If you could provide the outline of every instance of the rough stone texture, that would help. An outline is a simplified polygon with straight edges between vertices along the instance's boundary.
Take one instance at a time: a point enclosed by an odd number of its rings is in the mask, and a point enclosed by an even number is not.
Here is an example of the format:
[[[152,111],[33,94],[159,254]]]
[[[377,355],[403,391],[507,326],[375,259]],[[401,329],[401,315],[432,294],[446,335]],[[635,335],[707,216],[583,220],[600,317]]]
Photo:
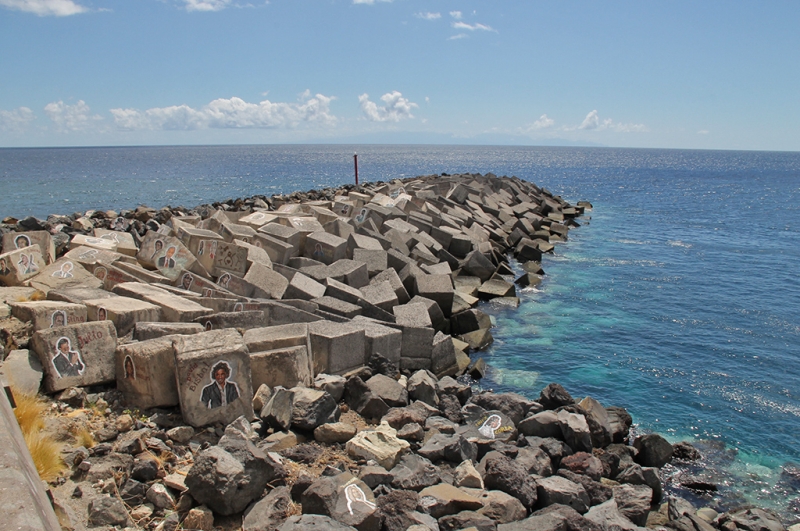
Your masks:
[[[270,387],[281,386],[291,388],[300,385],[311,385],[311,364],[307,346],[302,346],[293,346],[264,351],[251,351],[250,355],[251,363],[251,373],[253,387],[257,388],[262,385],[266,385]]]
[[[541,476],[550,476],[553,472],[552,461],[549,455],[540,447],[524,447],[519,449],[517,456],[514,460],[531,474],[535,474]]]
[[[591,431],[593,447],[604,448],[613,442],[612,437],[611,427],[608,414],[603,406],[596,400],[590,397],[586,397],[578,404],[583,410]]]
[[[633,446],[639,451],[635,459],[641,466],[661,468],[671,460],[673,451],[671,444],[658,434],[648,434],[635,439]]]
[[[445,483],[424,488],[419,494],[420,498],[419,502],[419,506],[423,507],[428,513],[437,518],[465,510],[476,510],[482,507],[480,499],[456,487]]]
[[[445,460],[454,463],[459,463],[476,459],[478,451],[476,444],[459,435],[439,433],[434,433],[425,443],[422,447],[417,450],[420,455],[434,462],[441,460]]]
[[[242,527],[243,531],[273,531],[283,524],[290,515],[292,498],[288,487],[282,486],[276,488],[268,493],[265,497],[257,501],[248,507],[243,516]],[[191,529],[186,527],[186,523],[184,520],[184,528]]]
[[[560,504],[568,506],[576,510],[578,513],[583,514],[588,511],[590,501],[588,495],[582,485],[573,482],[561,476],[544,477],[537,480],[537,491],[539,504],[545,506],[556,504]]]
[[[392,469],[397,463],[402,453],[410,447],[409,443],[398,438],[396,430],[383,421],[378,427],[372,430],[362,430],[346,443],[346,447],[348,454],[355,457],[362,457],[366,459],[373,459],[388,470]]]
[[[254,418],[252,407],[253,392],[251,383],[250,358],[241,335],[235,330],[228,329],[187,336],[175,336],[173,340],[176,374],[182,414],[187,423],[197,427],[216,422],[228,423],[242,415],[248,418]],[[220,393],[212,371],[222,365],[228,368],[229,374],[225,380],[226,405],[220,405]]]
[[[537,488],[536,483],[532,477],[528,475],[526,471],[507,457],[496,452],[489,452],[481,463],[484,473],[484,483],[487,489],[499,490],[515,497],[528,509],[532,508],[537,502]]]
[[[193,508],[188,512],[182,523],[183,529],[191,529],[203,531],[213,531],[214,517],[213,513],[209,508],[202,504],[201,506]]]
[[[477,512],[491,518],[498,524],[508,523],[521,520],[527,516],[527,511],[520,501],[516,498],[504,492],[497,490],[490,490],[484,492],[481,497],[483,507]]]
[[[301,515],[295,515],[288,518],[278,529],[278,531],[355,531],[356,528],[341,523],[328,516],[311,514],[305,514]]]
[[[53,301],[31,301],[21,302],[9,301],[12,316],[22,321],[31,321],[34,331],[54,327],[83,323],[87,321],[87,308],[82,304],[77,304]]]
[[[454,472],[454,486],[459,487],[482,489],[484,488],[482,477],[470,460],[465,460],[457,466]]]
[[[43,377],[43,370],[41,362],[34,352],[27,350],[12,350],[0,366],[0,374],[19,392],[34,395],[38,393]]]
[[[432,406],[437,408],[439,400],[436,388],[436,378],[430,372],[423,370],[419,370],[412,375],[408,380],[407,388],[410,400],[419,400]]]
[[[100,497],[91,501],[89,505],[89,524],[93,526],[126,526],[132,524],[125,507],[121,500],[113,497]]]
[[[403,407],[408,404],[408,393],[404,387],[399,384],[396,380],[382,374],[377,374],[365,382],[372,393],[380,398],[390,407]]]
[[[556,413],[552,411],[548,410],[537,413],[526,418],[518,423],[518,428],[521,433],[526,436],[534,436],[546,438],[549,437],[561,437],[562,433],[560,424]]]
[[[544,409],[551,410],[564,406],[573,404],[574,400],[568,392],[559,384],[551,383],[542,390],[538,402],[542,405]]]
[[[339,407],[330,395],[324,391],[302,387],[296,387],[290,390],[292,393],[292,405],[291,424],[294,428],[307,431],[312,431],[320,425],[330,422],[337,422],[340,414]]]
[[[603,472],[603,464],[598,458],[586,452],[576,452],[575,454],[564,457],[561,461],[560,466],[575,473],[585,475],[595,481],[599,481]]]
[[[613,487],[613,497],[616,502],[619,512],[635,524],[641,526],[645,526],[647,519],[647,515],[651,505],[652,495],[652,489],[643,485],[632,485],[624,484]]]
[[[137,341],[144,341],[159,338],[170,335],[188,335],[200,333],[204,331],[203,326],[196,323],[170,323],[148,322],[137,322],[134,327],[133,339]]]
[[[585,518],[606,529],[610,529],[615,526],[624,531],[639,529],[636,525],[620,513],[615,500],[611,499],[593,507],[585,514]]]
[[[398,463],[391,471],[392,478],[391,483],[392,487],[399,489],[419,491],[427,487],[437,484],[441,482],[440,470],[427,459],[417,454],[412,453],[408,453],[402,456]]]
[[[314,438],[317,442],[324,443],[345,443],[351,439],[356,435],[357,431],[356,427],[348,423],[342,422],[333,422],[320,425],[314,431]]]
[[[736,529],[748,531],[783,531],[784,528],[776,515],[766,510],[755,508],[750,509],[742,509],[726,513],[719,517],[718,522],[721,529],[727,529],[725,526],[734,525]]]
[[[113,290],[116,294],[145,301],[161,307],[163,319],[168,322],[190,322],[199,317],[213,313],[211,309],[204,307],[183,297],[177,296],[159,287],[138,283],[129,282],[116,285]]]
[[[89,320],[109,320],[114,324],[120,337],[126,335],[132,331],[137,322],[156,322],[162,319],[162,311],[159,306],[143,301],[126,297],[113,297],[109,298],[86,300],[84,303],[87,309]]]
[[[242,511],[254,500],[261,496],[266,484],[274,480],[285,476],[286,472],[276,459],[266,454],[252,444],[243,432],[228,429],[218,445],[201,451],[196,458],[194,464],[187,474],[185,482],[190,494],[198,503],[207,505],[216,513],[224,515],[234,514]]]
[[[370,488],[362,481],[356,478],[348,472],[331,477],[321,477],[316,481],[303,493],[302,498],[303,511],[307,513],[328,515],[337,521],[347,525],[351,525],[360,531],[378,531],[381,526],[380,512],[377,507],[374,496]]]
[[[516,393],[481,393],[473,396],[470,401],[482,407],[487,410],[498,410],[506,414],[515,425],[519,424],[526,415],[530,412],[537,412],[541,410],[541,406],[535,402],[528,399]]]
[[[592,447],[591,434],[587,423],[583,415],[576,414],[561,410],[557,415],[561,428],[564,440],[574,451],[579,451],[592,452]]]

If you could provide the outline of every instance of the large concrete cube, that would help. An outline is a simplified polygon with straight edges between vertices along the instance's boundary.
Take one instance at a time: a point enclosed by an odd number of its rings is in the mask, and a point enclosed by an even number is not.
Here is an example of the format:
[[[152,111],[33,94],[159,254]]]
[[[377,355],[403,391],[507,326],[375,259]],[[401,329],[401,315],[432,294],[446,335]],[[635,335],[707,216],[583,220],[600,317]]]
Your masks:
[[[52,301],[28,301],[26,302],[8,302],[11,309],[11,315],[21,321],[32,323],[34,331],[68,325],[83,323],[87,321],[87,308],[82,304]]]
[[[266,293],[271,299],[281,299],[283,296],[289,284],[288,280],[284,276],[263,264],[254,262],[245,276],[244,280],[251,283]]]
[[[33,334],[32,341],[33,349],[41,361],[44,371],[44,387],[47,392],[54,392],[71,387],[84,386],[107,383],[115,380],[114,352],[117,345],[117,337],[114,325],[110,321],[84,323],[55,328],[43,329]]]
[[[89,320],[102,321],[107,320],[113,323],[117,331],[117,336],[124,336],[131,332],[138,321],[161,321],[162,310],[159,306],[144,301],[126,297],[114,297],[108,298],[88,300],[83,303],[87,306]]]
[[[31,286],[45,293],[53,289],[59,289],[71,287],[82,287],[103,288],[103,281],[97,278],[80,264],[69,259],[62,258],[47,266],[35,277],[29,280]]]
[[[367,362],[375,354],[381,355],[397,365],[400,363],[402,348],[402,331],[381,324],[368,318],[360,317],[356,317],[353,321],[353,325],[363,327],[365,334],[365,342],[366,356]]]
[[[338,260],[346,258],[347,240],[324,231],[319,231],[308,234],[305,241],[304,250],[304,256],[308,257],[323,263],[329,265]]]
[[[2,249],[7,252],[18,249],[22,249],[34,245],[38,245],[46,264],[54,262],[56,258],[56,251],[54,242],[49,232],[45,230],[40,231],[10,232],[2,235]]]
[[[26,280],[38,275],[45,267],[45,260],[38,245],[35,244],[28,247],[13,250],[0,255],[0,281],[7,286],[19,286]]]
[[[175,357],[173,347],[173,335],[137,342],[118,346],[115,356],[117,387],[123,394],[126,404],[142,409],[158,407],[172,407],[179,404],[179,398],[175,380]]]
[[[454,290],[452,280],[450,275],[439,274],[435,275],[427,275],[415,277],[417,295],[436,301],[445,316],[450,316],[453,303]]]
[[[173,338],[177,384],[182,414],[186,422],[197,427],[219,422],[227,424],[243,415],[249,419],[253,419],[250,357],[241,335],[236,330],[226,329],[187,336],[178,336]]]
[[[318,321],[308,325],[312,362],[314,370],[314,376],[321,373],[332,374],[342,374],[367,364],[364,328],[350,323],[335,323],[331,321]]]
[[[114,292],[119,295],[142,300],[161,307],[163,319],[168,322],[191,322],[198,317],[213,313],[213,311],[187,299],[173,294],[163,289],[153,286],[136,283],[125,283],[115,286]]]
[[[297,386],[309,386],[312,382],[310,362],[307,345],[291,346],[265,351],[251,352],[251,360],[252,382],[253,388],[257,389],[260,385],[265,384],[272,388],[279,386],[290,388]]]

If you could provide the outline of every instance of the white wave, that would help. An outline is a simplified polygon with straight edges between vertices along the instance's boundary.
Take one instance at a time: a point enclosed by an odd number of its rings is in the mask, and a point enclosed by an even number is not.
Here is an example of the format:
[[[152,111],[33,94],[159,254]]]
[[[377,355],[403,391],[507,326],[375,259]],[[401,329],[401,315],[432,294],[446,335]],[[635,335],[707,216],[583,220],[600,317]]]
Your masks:
[[[670,240],[666,243],[669,245],[675,247],[692,248],[693,246],[694,245],[678,240]]]

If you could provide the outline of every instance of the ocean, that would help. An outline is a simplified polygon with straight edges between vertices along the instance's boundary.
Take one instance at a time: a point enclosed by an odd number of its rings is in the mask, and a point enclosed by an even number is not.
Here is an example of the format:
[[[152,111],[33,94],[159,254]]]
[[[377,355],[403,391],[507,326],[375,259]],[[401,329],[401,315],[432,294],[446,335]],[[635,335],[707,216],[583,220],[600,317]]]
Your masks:
[[[492,368],[480,386],[500,391],[514,391],[533,398],[550,382],[560,382],[576,399],[591,395],[605,405],[625,406],[632,415],[638,431],[656,431],[672,441],[689,440],[706,449],[709,459],[691,473],[709,476],[721,489],[702,498],[676,486],[682,470],[671,469],[670,489],[720,510],[744,503],[773,507],[791,524],[800,510],[800,299],[800,153],[583,148],[461,146],[292,146],[261,146],[0,149],[0,217],[73,213],[90,209],[127,209],[139,204],[192,206],[232,198],[333,186],[353,182],[353,152],[358,151],[361,182],[444,173],[489,173],[521,177],[571,201],[590,200],[594,208],[542,264],[547,274],[541,286],[518,291],[520,308],[485,305],[496,324],[494,346],[481,354]]]

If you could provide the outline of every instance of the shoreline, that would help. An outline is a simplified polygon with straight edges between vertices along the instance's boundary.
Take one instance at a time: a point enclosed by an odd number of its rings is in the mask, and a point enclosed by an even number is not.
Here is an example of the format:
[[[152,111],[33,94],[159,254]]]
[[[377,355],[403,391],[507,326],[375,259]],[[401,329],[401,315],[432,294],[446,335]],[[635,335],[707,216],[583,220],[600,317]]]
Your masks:
[[[278,196],[274,196],[270,198],[263,196],[255,196],[251,198],[232,200],[222,203],[216,203],[211,207],[220,207],[228,213],[233,211],[223,208],[226,204],[235,208],[246,207],[251,207],[262,208],[266,207],[270,208],[269,212],[276,212],[271,209],[279,209],[283,205],[294,205],[302,203],[307,204],[311,201],[330,201],[335,200],[336,195],[331,188],[319,191],[297,192],[291,194]],[[523,234],[516,234],[520,237],[517,242],[527,239],[532,242],[535,241],[523,237],[528,236],[533,236],[541,230],[542,225],[547,226],[549,234],[546,241],[543,240],[544,243],[549,243],[552,241],[566,240],[568,228],[570,225],[569,220],[576,216],[577,210],[569,211],[571,213],[565,217],[564,210],[572,207],[559,202],[560,198],[554,198],[550,197],[555,203],[555,209],[553,205],[549,207],[551,212],[555,213],[555,215],[546,217],[536,214],[534,215],[539,218],[539,228],[530,223],[532,230],[526,227],[526,231],[519,230]],[[104,225],[108,228],[111,228],[111,223],[120,221],[109,213],[96,213],[93,215],[71,220],[73,228],[77,225],[78,229],[67,230],[65,233],[64,228],[67,218],[63,217],[54,217],[45,224],[39,223],[34,225],[34,220],[27,219],[22,221],[22,227],[30,229],[47,229],[49,224],[51,229],[56,228],[62,225],[59,234],[73,234],[83,233],[89,230],[90,226],[92,230],[98,228],[102,229]],[[142,246],[148,243],[146,238],[148,223],[150,228],[156,228],[155,224],[150,223],[151,219],[158,221],[160,215],[163,222],[169,221],[166,219],[167,215],[166,208],[157,211],[140,207],[135,210],[124,212],[120,212],[122,218],[128,221],[129,225],[129,229],[128,233],[132,235],[135,245],[141,253]],[[201,214],[200,218],[211,219],[213,216],[207,208],[207,206],[201,206],[196,209],[186,209],[182,207],[176,207],[170,210],[170,217],[174,216],[179,220],[178,214],[188,214],[187,217],[191,217],[193,211]],[[541,261],[542,252],[548,252],[541,249],[547,245],[537,244],[532,245],[527,243],[521,247],[517,246],[516,253],[521,256],[536,257]],[[432,261],[431,256],[435,259],[440,258],[430,252],[429,247],[433,247],[429,240],[421,237],[416,243],[418,244],[422,243],[423,248],[418,248],[417,261],[423,259],[428,261]],[[486,211],[478,205],[475,201],[471,201],[468,198],[470,194],[469,191],[465,191],[464,196],[461,201],[454,201],[460,206],[469,206],[474,216],[476,210],[472,205],[476,206],[479,210],[485,214],[490,209],[498,211],[499,215],[499,210],[489,205],[485,205]],[[494,256],[499,260],[495,267],[500,267],[503,263],[501,258],[502,254],[508,249],[504,249],[502,253],[494,253],[493,249],[497,248],[490,242],[498,240],[492,240],[491,232],[486,240],[479,243],[490,243],[490,246],[483,246],[486,251],[482,251],[477,254],[484,254],[484,259],[486,254],[490,256]],[[499,282],[505,282],[506,285],[494,286],[489,286],[498,289],[505,289],[500,296],[505,297],[512,293],[508,286],[514,287],[501,278],[493,279],[492,275],[487,277],[483,284],[490,280],[495,280]],[[390,189],[392,185],[397,187],[420,178],[407,179],[402,182],[382,183],[370,183],[371,187],[377,187],[386,186]],[[488,341],[487,332],[490,338],[490,332],[486,330],[481,332],[481,337],[474,338],[476,346],[480,346]],[[487,270],[491,267],[482,262],[478,264],[471,264],[469,272],[476,272],[482,270]],[[395,208],[395,203],[390,195],[384,195],[387,199],[386,204],[381,206],[387,208]],[[525,282],[537,282],[535,277],[540,271],[538,269],[536,273],[528,273]],[[338,190],[350,192],[354,191],[354,188],[345,186]],[[562,233],[560,228],[553,230],[549,230],[554,225],[561,227],[568,227]],[[409,199],[405,199],[407,204],[413,204],[413,197],[409,196]],[[515,223],[519,224],[521,219],[528,219],[524,217],[519,217],[515,215],[516,218]],[[490,216],[485,217],[491,222],[491,217],[497,217],[489,211]],[[472,175],[467,177],[474,180],[478,177],[484,178],[482,176],[478,176]],[[287,213],[293,213],[290,206],[284,210]],[[431,274],[426,272],[422,272],[430,277],[441,273],[435,273]],[[202,275],[196,278],[195,282],[202,282]],[[491,295],[496,296],[501,291],[491,291]],[[136,241],[136,237],[133,236],[134,231],[141,241]],[[304,262],[297,263],[305,263],[304,267],[315,267]],[[430,292],[435,295],[439,295],[438,291],[434,290]],[[223,275],[209,275],[218,279]],[[61,237],[61,244],[65,245],[68,243],[63,241],[63,237]],[[309,254],[313,257],[314,253],[313,247]],[[57,250],[54,254],[55,259],[59,254]],[[403,191],[397,195],[405,195],[405,189]],[[441,262],[437,262],[440,264],[447,262],[447,258]],[[477,260],[480,261],[476,254],[472,256]],[[326,317],[331,317],[331,313],[328,311]],[[547,219],[547,223],[542,223],[542,219]],[[325,212],[321,212],[320,215],[329,215]],[[539,232],[540,239],[545,235]],[[490,181],[493,176],[486,176]],[[159,269],[154,264],[154,271]],[[334,223],[336,219],[331,219],[330,222]],[[513,305],[513,294],[510,301]],[[463,266],[458,259],[457,264]],[[449,190],[450,196],[454,190]],[[561,210],[561,217],[559,218],[559,210]],[[515,230],[520,228],[518,226],[514,226]],[[413,287],[414,281],[412,278],[411,284]],[[479,297],[474,297],[477,303]],[[177,293],[178,292],[174,289],[170,291]],[[507,274],[511,270],[504,270]],[[192,271],[193,276],[198,273]],[[450,177],[444,174],[441,177]],[[410,366],[405,368],[410,371]],[[513,230],[508,232],[509,234],[513,233]],[[473,250],[481,250],[474,247]],[[273,266],[277,263],[273,260]],[[435,267],[431,264],[425,264],[433,267]],[[473,293],[477,294],[477,288]],[[469,200],[471,205],[466,204]],[[409,213],[406,212],[407,220]],[[430,306],[427,311],[431,312]],[[486,290],[483,295],[489,292]],[[146,222],[142,220],[148,218]],[[431,319],[431,325],[433,325],[432,318]],[[473,371],[478,369],[473,367]],[[435,199],[431,196],[430,200]],[[387,207],[388,203],[392,206]],[[424,246],[429,243],[428,247]],[[206,208],[206,212],[202,211]],[[447,237],[439,235],[443,238]],[[379,249],[371,249],[376,251]],[[466,259],[465,255],[462,259]],[[298,212],[295,209],[294,213]],[[153,241],[148,242],[153,244]],[[99,249],[102,250],[109,250],[107,249]],[[409,209],[413,211],[414,208]],[[531,211],[529,209],[526,213]],[[398,230],[394,228],[391,230]],[[327,243],[323,241],[322,244]],[[473,247],[475,243],[473,240]],[[431,237],[430,239],[436,240]],[[424,251],[428,251],[426,254]],[[452,256],[450,258],[456,258]],[[456,288],[454,291],[458,291]],[[444,300],[450,300],[446,298]],[[468,305],[470,308],[472,305]],[[299,308],[302,311],[306,311]],[[400,360],[402,362],[402,356]],[[425,222],[424,218],[422,221]],[[97,266],[96,262],[94,265]]]

